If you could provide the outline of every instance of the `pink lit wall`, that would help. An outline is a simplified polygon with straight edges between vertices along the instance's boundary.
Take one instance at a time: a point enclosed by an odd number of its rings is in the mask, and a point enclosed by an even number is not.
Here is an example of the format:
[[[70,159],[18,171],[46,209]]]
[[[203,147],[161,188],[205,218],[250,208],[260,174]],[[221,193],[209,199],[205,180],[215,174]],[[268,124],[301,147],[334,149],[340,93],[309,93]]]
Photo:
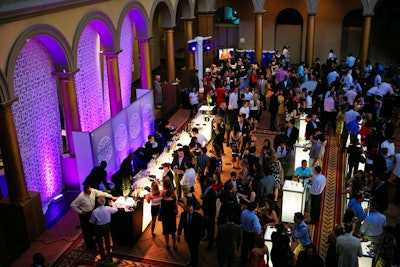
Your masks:
[[[63,188],[60,157],[62,150],[61,128],[58,98],[55,78],[52,74],[53,68],[52,58],[47,49],[41,42],[36,39],[31,39],[24,47],[21,51],[16,62],[14,73],[14,85],[15,95],[19,97],[19,101],[14,104],[13,109],[13,115],[17,133],[24,173],[28,190],[40,192],[42,202],[44,207],[48,204],[55,195],[61,192]]]
[[[100,37],[96,30],[89,24],[82,33],[79,43],[77,59],[79,72],[75,74],[75,80],[78,106],[82,131],[89,132],[95,129],[110,118],[108,88],[103,88],[101,73],[100,56]],[[104,81],[107,85],[107,80]]]
[[[131,92],[132,75],[133,57],[133,25],[131,20],[129,16],[124,19],[121,31],[120,44],[122,51],[119,55],[119,67],[120,79],[121,91],[122,103],[124,109],[130,104]]]

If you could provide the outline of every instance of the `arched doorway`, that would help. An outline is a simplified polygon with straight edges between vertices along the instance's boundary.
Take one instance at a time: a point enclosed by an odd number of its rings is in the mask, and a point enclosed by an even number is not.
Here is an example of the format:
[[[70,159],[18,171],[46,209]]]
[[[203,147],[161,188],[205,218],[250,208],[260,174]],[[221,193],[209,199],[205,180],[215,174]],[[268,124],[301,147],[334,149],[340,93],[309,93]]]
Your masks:
[[[301,53],[302,49],[302,41],[303,23],[303,19],[301,15],[297,10],[290,8],[282,10],[277,16],[275,31],[275,50],[283,51],[281,50],[285,44],[289,44],[290,47],[291,63],[297,64],[301,61],[302,55]]]
[[[360,9],[351,11],[347,14],[345,16],[343,20],[342,32],[342,36],[340,56],[341,59],[345,59],[350,53],[357,57],[359,56],[360,47],[362,35],[363,20],[362,15],[362,10]]]

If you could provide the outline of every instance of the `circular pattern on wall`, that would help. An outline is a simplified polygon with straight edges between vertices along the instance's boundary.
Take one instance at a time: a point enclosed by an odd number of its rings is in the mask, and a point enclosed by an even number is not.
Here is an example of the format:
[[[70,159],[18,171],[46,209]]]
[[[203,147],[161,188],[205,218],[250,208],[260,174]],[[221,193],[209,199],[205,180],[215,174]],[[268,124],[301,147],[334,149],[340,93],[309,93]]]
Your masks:
[[[143,122],[143,126],[146,128],[150,128],[151,124],[153,121],[153,109],[151,105],[150,104],[146,104],[143,109],[142,114]]]
[[[115,131],[114,140],[116,148],[118,151],[122,151],[127,145],[128,138],[127,133],[127,129],[125,125],[124,124],[120,124],[116,127]]]
[[[129,129],[130,135],[132,139],[136,139],[140,133],[141,131],[141,122],[140,115],[137,113],[133,113],[129,120]]]
[[[107,136],[105,136],[100,139],[100,140],[97,147],[97,154],[98,162],[104,161],[109,162],[112,157],[113,153],[113,147],[111,138]]]

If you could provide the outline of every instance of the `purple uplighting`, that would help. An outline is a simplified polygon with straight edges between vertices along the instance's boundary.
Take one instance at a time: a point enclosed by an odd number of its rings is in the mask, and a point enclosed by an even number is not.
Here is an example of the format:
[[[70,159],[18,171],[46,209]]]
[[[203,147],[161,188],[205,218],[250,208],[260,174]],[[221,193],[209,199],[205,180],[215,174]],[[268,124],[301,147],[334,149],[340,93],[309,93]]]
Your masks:
[[[130,104],[131,92],[132,75],[133,53],[133,27],[131,19],[127,16],[123,22],[121,31],[120,44],[122,51],[119,55],[119,63],[120,83],[121,87],[122,107],[125,108]]]
[[[21,155],[25,178],[28,190],[40,192],[42,202],[44,207],[50,203],[51,199],[62,191],[63,187],[62,181],[61,164],[62,140],[60,134],[61,130],[59,108],[56,81],[52,73],[54,69],[54,63],[44,41],[49,40],[41,38],[41,40],[31,39],[24,47],[21,51],[16,62],[14,74],[14,83],[15,95],[19,97],[19,101],[13,105],[14,118]],[[49,43],[54,46],[54,41]]]

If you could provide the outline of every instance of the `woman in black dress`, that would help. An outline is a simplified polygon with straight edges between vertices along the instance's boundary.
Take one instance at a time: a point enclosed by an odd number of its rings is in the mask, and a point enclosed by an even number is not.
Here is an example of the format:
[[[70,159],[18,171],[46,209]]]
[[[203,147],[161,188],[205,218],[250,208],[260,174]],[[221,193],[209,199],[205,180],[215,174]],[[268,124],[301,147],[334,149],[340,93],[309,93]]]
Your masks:
[[[161,201],[161,207],[160,214],[162,222],[163,230],[163,234],[165,238],[166,244],[166,248],[170,250],[169,241],[169,235],[173,236],[172,237],[172,241],[174,250],[177,250],[175,234],[176,232],[176,225],[177,205],[177,201],[172,189],[168,189],[165,194],[165,196]]]
[[[271,260],[273,264],[274,267],[286,266],[284,265],[285,259],[285,255],[287,251],[291,251],[290,244],[289,246],[290,241],[289,237],[286,231],[286,229],[282,223],[275,225],[276,229],[276,232],[273,232],[271,236],[272,243],[271,256]]]

